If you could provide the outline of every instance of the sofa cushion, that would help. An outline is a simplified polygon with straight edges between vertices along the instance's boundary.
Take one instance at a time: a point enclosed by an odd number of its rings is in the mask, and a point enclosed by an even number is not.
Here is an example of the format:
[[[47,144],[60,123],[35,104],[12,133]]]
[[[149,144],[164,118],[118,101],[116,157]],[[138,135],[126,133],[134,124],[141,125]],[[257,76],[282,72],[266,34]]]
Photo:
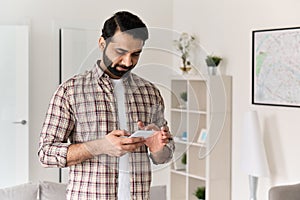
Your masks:
[[[299,200],[300,198],[300,184],[296,184],[292,185],[285,185],[272,187],[269,191],[269,200]]]
[[[152,186],[150,189],[150,200],[166,200],[166,185],[163,185],[159,186]]]
[[[25,200],[35,200],[37,199],[38,191],[38,184],[32,183],[25,183],[27,184],[22,184],[10,187],[0,189],[0,199],[3,200]]]
[[[65,200],[66,198],[66,191],[67,185],[62,183],[57,183],[53,182],[43,181],[44,182],[40,182],[40,200]]]

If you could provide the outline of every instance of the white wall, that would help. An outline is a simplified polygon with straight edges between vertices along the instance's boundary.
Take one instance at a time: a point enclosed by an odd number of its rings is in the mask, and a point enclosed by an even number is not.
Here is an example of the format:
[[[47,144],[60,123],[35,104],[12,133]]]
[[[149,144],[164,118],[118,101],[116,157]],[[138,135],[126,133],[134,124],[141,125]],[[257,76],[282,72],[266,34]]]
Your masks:
[[[193,32],[200,36],[201,45],[209,52],[213,52],[225,58],[222,66],[224,73],[233,76],[233,106],[232,191],[233,200],[247,199],[248,195],[248,189],[247,176],[241,172],[239,165],[240,159],[240,137],[242,118],[244,112],[251,108],[258,110],[260,120],[264,133],[266,147],[272,174],[270,178],[260,179],[259,188],[259,199],[267,199],[267,190],[270,186],[285,183],[292,183],[300,180],[300,161],[296,157],[300,152],[298,143],[300,136],[297,132],[300,128],[300,123],[297,122],[300,111],[295,108],[256,106],[251,106],[251,30],[258,29],[299,26],[300,15],[299,10],[300,4],[298,0],[275,1],[267,0],[255,0],[249,1],[227,0],[222,1],[216,0],[205,1],[187,0],[183,1],[179,0],[155,1],[140,0],[124,1],[71,0],[54,0],[50,1],[28,0],[0,0],[0,23],[6,24],[26,21],[30,20],[31,25],[30,58],[30,153],[30,179],[34,181],[44,179],[57,181],[57,170],[41,168],[38,161],[37,154],[39,133],[50,98],[58,83],[58,67],[55,31],[55,24],[95,24],[99,22],[98,26],[101,27],[103,20],[119,9],[128,9],[140,15],[149,26],[156,27],[172,28],[172,20],[175,31]],[[105,5],[100,3],[105,1]]]
[[[188,0],[184,1],[178,0],[174,0],[174,29],[180,31],[185,31],[197,34],[203,47],[210,53],[214,53],[222,56],[226,59],[222,66],[224,73],[233,76],[233,101],[232,172],[232,200],[248,199],[248,178],[240,169],[240,145],[243,113],[250,109],[254,109],[258,111],[261,125],[264,132],[264,136],[266,149],[271,171],[271,178],[260,178],[258,189],[258,199],[267,199],[267,193],[270,186],[287,183],[300,182],[300,162],[297,157],[300,153],[299,140],[300,142],[300,124],[298,121],[300,113],[299,108],[292,108],[261,106],[255,106],[251,105],[251,35],[251,30],[285,27],[295,27],[299,26],[300,12],[299,14],[300,2],[296,0],[277,1],[265,0],[240,1],[236,0],[227,0],[221,1],[217,0],[203,1]]]
[[[158,27],[171,28],[172,24],[172,0],[158,1],[137,0],[125,1],[118,0],[112,1],[106,1],[92,0],[88,1],[80,0],[51,0],[46,1],[34,0],[0,0],[0,24],[30,23],[31,27],[30,34],[30,131],[30,181],[47,180],[58,181],[58,169],[45,169],[41,167],[37,156],[39,133],[40,132],[49,101],[58,84],[58,49],[57,30],[59,26],[78,27],[87,27],[100,28],[105,20],[118,10],[128,10],[139,15],[146,23],[150,27]],[[167,184],[169,180],[168,173],[160,173],[154,175],[154,183],[161,184]],[[163,175],[164,178],[159,178]]]

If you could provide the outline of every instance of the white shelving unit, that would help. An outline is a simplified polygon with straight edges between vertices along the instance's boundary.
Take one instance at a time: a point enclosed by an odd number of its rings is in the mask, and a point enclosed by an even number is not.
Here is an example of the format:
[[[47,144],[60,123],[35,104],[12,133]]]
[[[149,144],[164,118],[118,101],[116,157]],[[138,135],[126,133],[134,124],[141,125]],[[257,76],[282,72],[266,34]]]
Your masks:
[[[175,142],[176,148],[171,169],[171,177],[170,190],[171,200],[196,200],[194,193],[197,187],[202,186],[206,187],[206,200],[231,200],[231,95],[231,76],[208,76],[206,79],[199,76],[172,77],[171,88],[172,88],[171,105],[171,121],[170,126]],[[207,135],[205,143],[198,143],[198,139],[202,129],[206,129]],[[183,92],[187,92],[187,103],[183,102],[180,96]],[[186,153],[186,165],[182,165],[181,159]],[[185,131],[188,139],[182,141],[182,136]]]

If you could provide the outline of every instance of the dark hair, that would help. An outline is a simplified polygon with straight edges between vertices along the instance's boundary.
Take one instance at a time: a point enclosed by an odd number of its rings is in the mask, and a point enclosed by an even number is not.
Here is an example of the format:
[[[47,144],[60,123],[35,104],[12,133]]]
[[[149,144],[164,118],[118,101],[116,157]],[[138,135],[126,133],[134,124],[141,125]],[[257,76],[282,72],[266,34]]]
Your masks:
[[[143,40],[145,42],[148,38],[148,30],[146,26],[139,17],[127,11],[122,11],[115,13],[112,17],[106,20],[103,26],[102,31],[102,36],[105,40],[109,39],[110,40],[114,35],[117,30],[120,30],[121,32],[125,32],[131,35],[135,38]]]

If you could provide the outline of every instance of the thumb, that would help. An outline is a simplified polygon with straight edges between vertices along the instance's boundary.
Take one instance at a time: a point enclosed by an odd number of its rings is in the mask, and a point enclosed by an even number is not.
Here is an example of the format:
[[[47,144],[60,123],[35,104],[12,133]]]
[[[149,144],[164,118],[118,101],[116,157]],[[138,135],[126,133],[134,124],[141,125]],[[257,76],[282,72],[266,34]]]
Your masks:
[[[144,129],[145,127],[143,122],[139,120],[137,123],[139,129]]]
[[[117,137],[125,136],[129,136],[130,134],[125,130],[115,130],[111,132],[111,134]]]

